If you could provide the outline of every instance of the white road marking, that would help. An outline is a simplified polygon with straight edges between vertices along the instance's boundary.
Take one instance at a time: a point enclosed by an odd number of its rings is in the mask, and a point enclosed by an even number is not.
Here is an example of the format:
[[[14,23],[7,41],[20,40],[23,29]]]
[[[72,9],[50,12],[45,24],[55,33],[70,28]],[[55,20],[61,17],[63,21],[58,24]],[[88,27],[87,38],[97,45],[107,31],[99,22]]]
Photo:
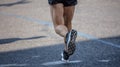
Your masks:
[[[19,67],[20,66],[27,66],[29,64],[0,64],[0,67],[4,67],[15,66]]]
[[[79,63],[83,61],[77,60],[73,60],[75,61],[63,62],[65,61],[60,61],[48,62],[43,63],[41,64],[47,66],[50,65],[55,65],[66,64],[75,63]]]

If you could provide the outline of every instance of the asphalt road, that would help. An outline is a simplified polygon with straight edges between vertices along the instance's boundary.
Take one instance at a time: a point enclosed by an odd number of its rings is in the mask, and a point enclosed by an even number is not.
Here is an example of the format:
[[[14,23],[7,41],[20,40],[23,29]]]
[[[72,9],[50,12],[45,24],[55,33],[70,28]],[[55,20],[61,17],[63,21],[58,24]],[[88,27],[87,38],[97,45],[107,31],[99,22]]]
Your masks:
[[[70,62],[68,63],[64,63],[60,61],[61,57],[61,53],[63,49],[63,38],[62,38],[56,34],[55,33],[52,24],[49,7],[47,0],[0,0],[0,67],[119,67],[120,65],[120,33],[119,29],[120,29],[120,0],[99,0],[101,1],[95,0],[78,0],[78,4],[76,7],[76,9],[73,21],[73,28],[77,30],[78,32],[77,42],[76,44],[77,48],[74,54],[70,58]]]

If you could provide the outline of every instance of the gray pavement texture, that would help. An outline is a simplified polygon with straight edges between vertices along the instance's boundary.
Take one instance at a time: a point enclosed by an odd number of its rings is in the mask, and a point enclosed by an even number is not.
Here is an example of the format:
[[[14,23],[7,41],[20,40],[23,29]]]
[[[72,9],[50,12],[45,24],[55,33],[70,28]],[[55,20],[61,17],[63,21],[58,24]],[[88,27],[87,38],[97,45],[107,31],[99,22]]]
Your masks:
[[[61,58],[61,53],[63,49],[63,38],[62,38],[55,33],[52,24],[49,7],[47,0],[0,0],[0,67],[119,67],[120,65],[120,13],[120,0],[78,0],[78,4],[76,7],[75,13],[73,21],[73,28],[77,30],[78,31],[78,35],[76,44],[77,48],[74,54],[70,58],[71,63],[63,63],[59,62]],[[74,61],[81,61],[75,63]],[[44,64],[46,63],[52,63],[50,64]]]

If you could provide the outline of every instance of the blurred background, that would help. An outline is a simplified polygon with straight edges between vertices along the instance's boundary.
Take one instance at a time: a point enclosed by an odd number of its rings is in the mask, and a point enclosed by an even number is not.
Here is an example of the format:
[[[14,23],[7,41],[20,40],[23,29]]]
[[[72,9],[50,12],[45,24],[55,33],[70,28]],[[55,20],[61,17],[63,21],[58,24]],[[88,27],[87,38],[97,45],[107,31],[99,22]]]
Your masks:
[[[73,28],[77,30],[78,31],[77,44],[76,42],[77,48],[77,49],[74,55],[70,57],[70,60],[73,61],[78,60],[82,62],[76,63],[70,63],[66,64],[58,63],[60,64],[43,65],[43,63],[60,61],[61,57],[60,55],[62,51],[64,46],[63,47],[64,42],[62,38],[55,33],[53,27],[51,18],[50,14],[50,10],[48,2],[48,0],[0,0],[0,67],[52,67],[81,67],[79,66],[86,67],[119,67],[120,65],[120,13],[120,0],[78,0],[78,4],[76,6],[75,12],[73,20]]]

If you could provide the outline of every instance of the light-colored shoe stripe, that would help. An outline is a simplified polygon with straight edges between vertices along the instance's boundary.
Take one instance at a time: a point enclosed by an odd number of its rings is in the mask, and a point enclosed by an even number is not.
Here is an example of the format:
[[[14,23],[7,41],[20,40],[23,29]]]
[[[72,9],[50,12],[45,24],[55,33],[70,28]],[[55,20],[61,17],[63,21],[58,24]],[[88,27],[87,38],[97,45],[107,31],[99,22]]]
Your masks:
[[[68,35],[67,47],[68,47],[69,43],[71,39],[71,30],[70,33]]]

